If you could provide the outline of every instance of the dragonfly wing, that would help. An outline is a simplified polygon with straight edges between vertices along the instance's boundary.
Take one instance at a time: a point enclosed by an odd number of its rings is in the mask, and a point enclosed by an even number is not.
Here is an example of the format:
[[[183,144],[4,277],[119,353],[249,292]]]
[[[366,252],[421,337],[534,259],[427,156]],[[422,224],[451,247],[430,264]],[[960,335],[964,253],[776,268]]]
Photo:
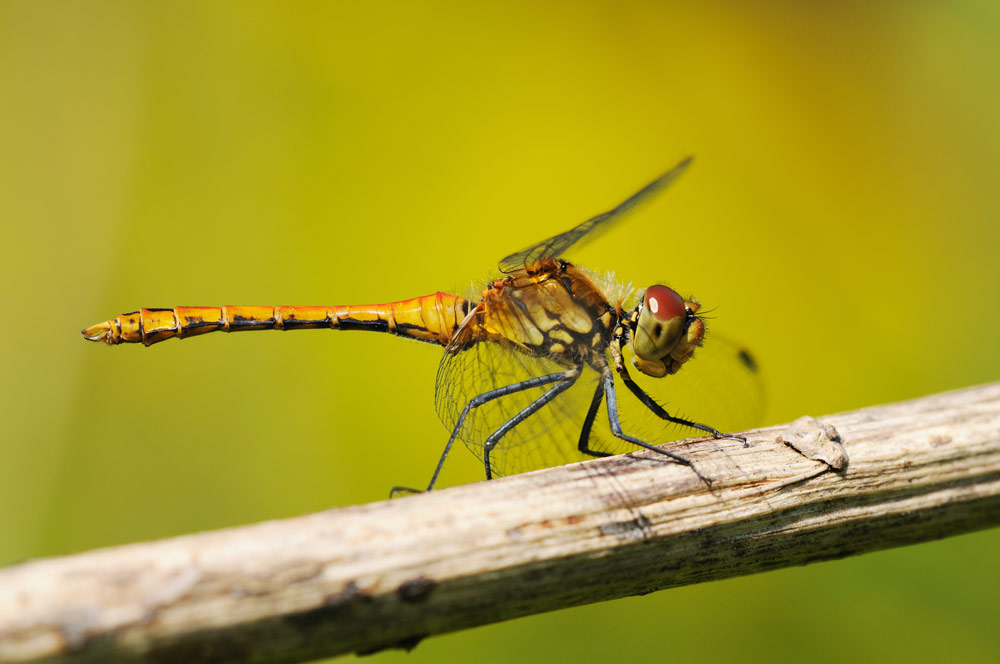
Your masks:
[[[693,158],[689,156],[614,208],[587,220],[567,231],[539,242],[502,259],[499,265],[502,272],[508,274],[547,257],[560,257],[573,246],[585,240],[591,240],[620,220],[625,213],[645,200],[664,189],[686,170]]]
[[[708,331],[703,344],[677,374],[659,378],[653,378],[631,369],[630,374],[639,386],[651,396],[672,415],[710,426],[727,433],[743,430],[760,425],[765,405],[763,385],[755,360],[746,349],[722,336]],[[650,442],[659,443],[700,435],[697,431],[660,420],[624,390],[619,390],[623,427],[627,432]],[[631,368],[632,349],[625,349],[626,365]]]
[[[549,357],[530,355],[509,342],[486,340],[463,342],[461,331],[439,364],[435,396],[437,413],[450,432],[457,426],[462,412],[471,399],[478,395],[532,378],[566,371],[569,367]],[[495,475],[506,475],[592,458],[577,451],[580,433],[598,382],[598,373],[588,367],[571,387],[516,426],[502,438],[491,454],[491,466]],[[505,395],[470,410],[456,434],[481,461],[486,439],[501,426],[552,388],[554,383]],[[597,431],[591,441],[592,448],[613,453],[627,451],[610,434],[602,408],[603,425],[595,426]]]

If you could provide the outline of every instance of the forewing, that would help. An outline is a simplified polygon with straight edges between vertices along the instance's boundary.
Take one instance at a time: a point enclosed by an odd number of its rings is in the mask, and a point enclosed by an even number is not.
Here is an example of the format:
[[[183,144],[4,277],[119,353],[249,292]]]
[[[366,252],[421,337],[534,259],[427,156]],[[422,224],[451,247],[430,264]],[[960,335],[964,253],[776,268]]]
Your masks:
[[[761,377],[755,361],[748,350],[725,338],[709,331],[703,344],[676,374],[654,379],[632,368],[630,349],[626,354],[627,366],[633,379],[671,415],[710,426],[724,433],[732,433],[760,425],[765,403]],[[696,430],[664,422],[655,416],[622,387],[618,389],[623,425],[626,432],[657,444],[678,439],[702,435]]]
[[[622,218],[626,212],[667,187],[688,167],[693,159],[689,156],[665,173],[651,182],[614,208],[587,220],[567,231],[537,243],[502,259],[499,265],[501,271],[508,274],[547,257],[560,257],[573,246],[584,241],[592,240]]]

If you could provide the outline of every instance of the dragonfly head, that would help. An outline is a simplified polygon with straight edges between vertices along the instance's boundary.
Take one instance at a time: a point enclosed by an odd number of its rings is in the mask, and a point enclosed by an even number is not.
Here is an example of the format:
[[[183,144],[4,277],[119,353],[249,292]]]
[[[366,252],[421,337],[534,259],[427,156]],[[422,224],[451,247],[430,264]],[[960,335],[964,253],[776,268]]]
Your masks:
[[[631,317],[631,337],[634,354],[633,365],[647,375],[658,377],[676,373],[693,354],[696,347],[700,345],[704,335],[704,323],[696,314],[699,308],[699,303],[684,300],[676,291],[661,285],[654,285],[647,289],[641,301]]]

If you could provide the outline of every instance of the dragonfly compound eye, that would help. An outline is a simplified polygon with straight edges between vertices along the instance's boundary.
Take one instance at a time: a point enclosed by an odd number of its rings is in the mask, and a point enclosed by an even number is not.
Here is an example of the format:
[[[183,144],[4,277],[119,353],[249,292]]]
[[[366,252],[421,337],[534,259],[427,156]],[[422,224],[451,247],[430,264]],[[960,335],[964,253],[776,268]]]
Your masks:
[[[640,359],[652,361],[661,359],[670,353],[684,334],[687,321],[687,311],[684,299],[675,291],[663,285],[654,285],[646,290],[643,300],[643,304],[633,337],[633,350]]]

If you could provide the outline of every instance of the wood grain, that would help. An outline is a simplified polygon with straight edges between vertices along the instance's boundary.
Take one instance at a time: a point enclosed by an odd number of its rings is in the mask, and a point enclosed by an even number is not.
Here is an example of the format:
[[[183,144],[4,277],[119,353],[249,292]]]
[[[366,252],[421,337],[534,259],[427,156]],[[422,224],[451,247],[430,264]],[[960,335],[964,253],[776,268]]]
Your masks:
[[[714,480],[711,491],[687,469],[644,452],[290,519],[19,564],[0,571],[0,661],[104,662],[108,661],[293,662],[350,652],[369,652],[388,647],[411,647],[424,637],[549,610],[945,537],[1000,524],[1000,387],[1000,383],[818,418],[840,434],[847,466],[836,472],[820,453],[801,452],[791,443],[805,435],[803,447],[835,444],[808,424],[751,431],[746,448],[735,441],[698,439],[671,444]]]

